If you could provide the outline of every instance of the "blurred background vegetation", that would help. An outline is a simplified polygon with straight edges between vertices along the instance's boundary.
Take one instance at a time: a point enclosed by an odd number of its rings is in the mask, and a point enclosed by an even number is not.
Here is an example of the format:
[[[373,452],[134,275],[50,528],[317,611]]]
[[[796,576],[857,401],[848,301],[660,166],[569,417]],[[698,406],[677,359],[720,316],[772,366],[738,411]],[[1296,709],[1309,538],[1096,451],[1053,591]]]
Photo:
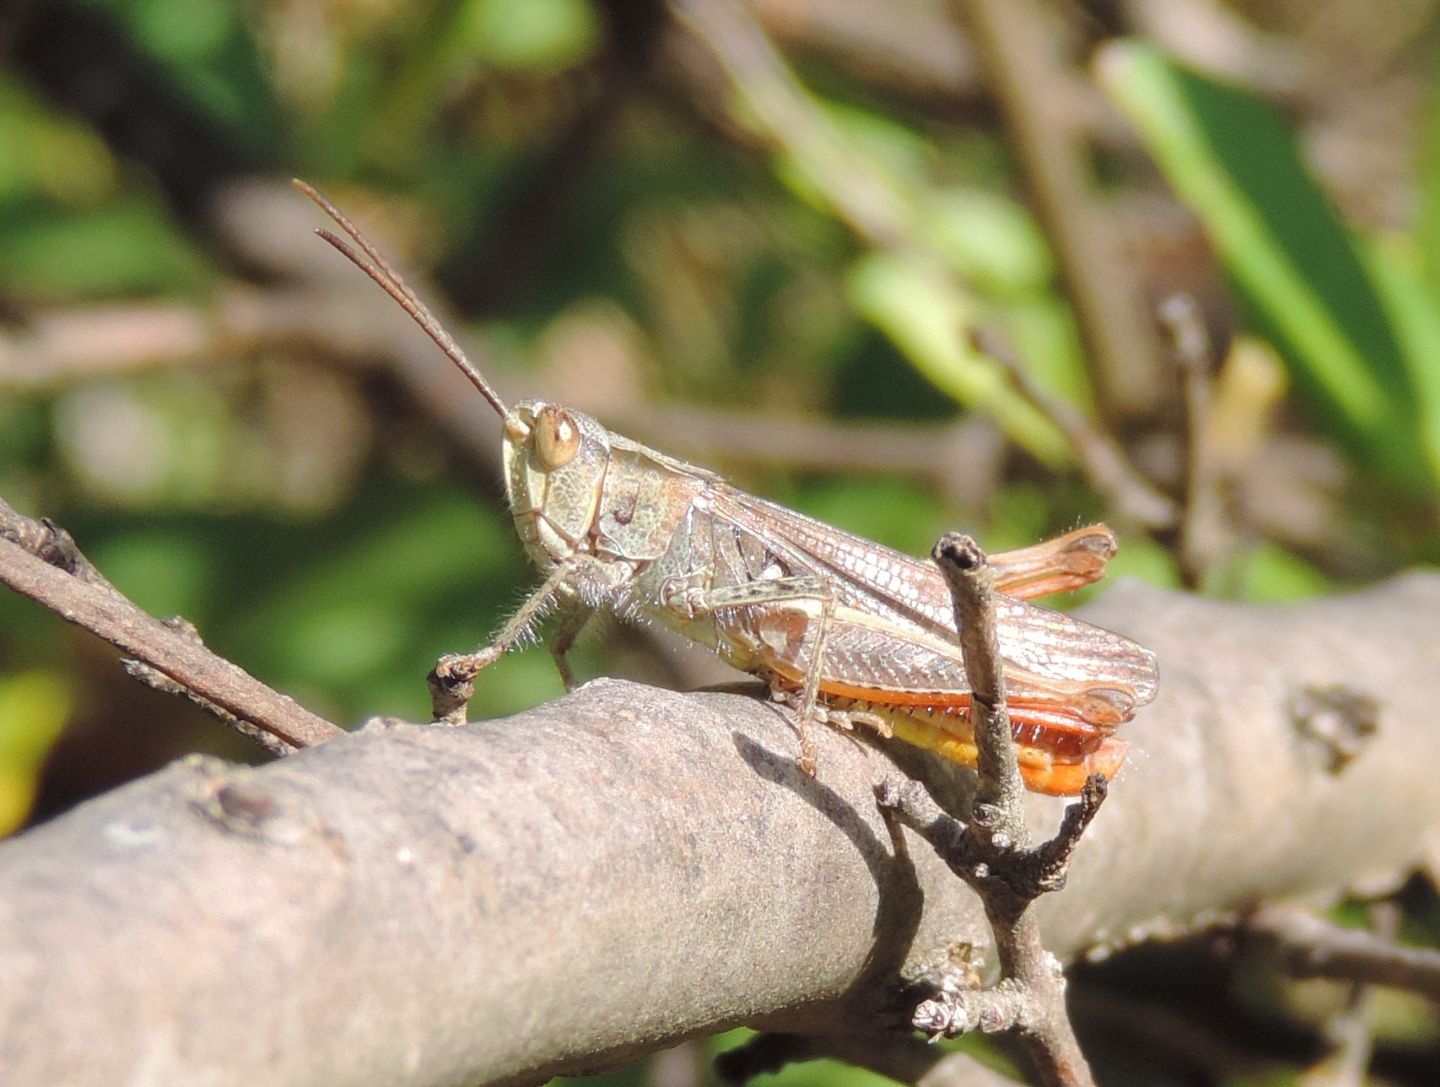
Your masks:
[[[1332,592],[1440,556],[1440,119],[1434,111],[1437,9],[1419,0],[1125,0],[1047,4],[1028,0],[633,0],[7,0],[0,4],[0,494],[24,513],[58,520],[115,584],[153,614],[187,616],[215,649],[334,721],[428,714],[423,677],[439,653],[480,645],[532,582],[502,503],[496,419],[398,309],[307,231],[321,218],[286,182],[299,174],[325,190],[407,270],[508,398],[542,394],[596,414],[618,431],[723,472],[740,486],[917,554],[945,527],[964,526],[998,549],[1106,518],[1123,538],[1116,571],[1255,602]],[[21,599],[0,593],[0,834],[195,750],[259,758],[194,708],[127,681],[105,648]],[[1203,1020],[1144,998],[1144,956],[1095,980],[1090,1024],[1114,1075],[1169,1059],[1168,1082],[1286,1082],[1322,1049],[1314,1014],[1193,950],[1194,1000],[1222,1008]],[[686,685],[723,678],[706,658],[619,627],[581,646],[576,669]],[[499,716],[561,693],[544,651],[508,657],[484,675],[476,711]],[[1381,1049],[1393,1076],[1435,1082],[1434,1015],[1404,1005]],[[693,1083],[703,1063],[684,1050],[624,1079]],[[1174,295],[1193,300],[1190,318],[1159,320]],[[797,1070],[788,1081],[843,1082],[836,1071]],[[1415,889],[1412,917],[1434,916],[1430,894]]]

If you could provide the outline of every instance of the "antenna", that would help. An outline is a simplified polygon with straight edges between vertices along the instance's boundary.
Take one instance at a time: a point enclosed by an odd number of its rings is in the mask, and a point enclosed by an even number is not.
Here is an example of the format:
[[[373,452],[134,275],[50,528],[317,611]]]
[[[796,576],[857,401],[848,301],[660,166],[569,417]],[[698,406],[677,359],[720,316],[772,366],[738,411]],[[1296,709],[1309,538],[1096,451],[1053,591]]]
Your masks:
[[[403,309],[470,381],[503,418],[509,414],[506,406],[465,352],[411,288],[402,276],[352,222],[322,194],[306,182],[297,178],[292,183],[333,220],[364,253],[363,257],[346,242],[327,229],[317,228],[315,232],[367,275]]]

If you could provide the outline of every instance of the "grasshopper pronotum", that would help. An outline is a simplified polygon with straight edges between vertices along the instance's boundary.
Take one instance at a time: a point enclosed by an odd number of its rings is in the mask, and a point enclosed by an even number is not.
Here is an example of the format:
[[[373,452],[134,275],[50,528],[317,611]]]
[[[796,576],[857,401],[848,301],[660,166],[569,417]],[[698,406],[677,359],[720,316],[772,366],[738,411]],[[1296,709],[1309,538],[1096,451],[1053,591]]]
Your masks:
[[[505,485],[517,533],[546,580],[484,649],[445,658],[436,669],[443,679],[462,682],[526,639],[542,616],[555,609],[564,615],[551,648],[568,689],[573,679],[564,656],[597,608],[650,617],[715,650],[731,665],[766,679],[775,697],[797,709],[803,767],[813,771],[813,750],[805,725],[816,718],[847,728],[860,723],[967,765],[976,761],[967,682],[948,589],[936,567],[738,490],[717,475],[614,434],[580,412],[533,398],[508,407],[397,272],[350,221],[312,187],[295,183],[340,226],[364,255],[327,230],[316,231],[401,304],[503,418]],[[1153,653],[1120,636],[1028,602],[1030,598],[1074,588],[1099,579],[1116,545],[1108,527],[1096,524],[1034,547],[993,555],[999,640],[1022,776],[1032,791],[1073,796],[1093,772],[1112,778],[1124,761],[1126,745],[1112,733],[1155,695],[1157,676]]]

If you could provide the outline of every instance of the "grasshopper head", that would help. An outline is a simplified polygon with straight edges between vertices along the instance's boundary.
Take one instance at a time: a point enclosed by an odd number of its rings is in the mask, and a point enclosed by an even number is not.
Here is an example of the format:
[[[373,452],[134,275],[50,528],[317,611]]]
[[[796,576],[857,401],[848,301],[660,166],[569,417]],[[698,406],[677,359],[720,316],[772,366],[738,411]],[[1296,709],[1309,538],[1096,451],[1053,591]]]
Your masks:
[[[607,432],[594,419],[575,411],[539,400],[525,400],[505,413],[503,447],[507,495],[518,533],[532,558],[543,570],[577,552],[590,550],[588,537],[598,511],[610,451]]]
[[[610,450],[607,432],[592,418],[539,400],[527,400],[509,409],[459,345],[386,259],[332,203],[303,181],[294,183],[337,223],[365,255],[325,229],[316,232],[363,271],[394,299],[462,372],[504,420],[503,458],[505,463],[507,493],[518,532],[534,562],[545,570],[577,552],[594,550],[589,537],[601,499]]]

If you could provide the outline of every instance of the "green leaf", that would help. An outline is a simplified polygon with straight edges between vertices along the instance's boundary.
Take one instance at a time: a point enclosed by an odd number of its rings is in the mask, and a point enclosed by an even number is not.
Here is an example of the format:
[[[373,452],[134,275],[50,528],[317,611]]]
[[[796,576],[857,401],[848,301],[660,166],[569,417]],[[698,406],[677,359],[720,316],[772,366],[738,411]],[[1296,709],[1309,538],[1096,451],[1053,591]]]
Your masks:
[[[197,288],[207,280],[207,263],[159,206],[140,199],[124,199],[93,210],[77,213],[59,209],[22,205],[0,210],[0,284],[21,298],[59,301]]]
[[[852,268],[846,284],[856,309],[887,334],[931,382],[962,405],[991,415],[1009,438],[1049,467],[1061,467],[1070,461],[1069,445],[1057,429],[1014,390],[997,361],[971,347],[966,330],[975,322],[979,311],[971,298],[955,286],[949,275],[921,255],[888,250],[862,257]]]
[[[47,672],[32,671],[0,678],[0,836],[9,834],[22,825],[33,803],[41,770],[54,743],[62,732],[71,710],[70,698],[65,686],[58,677]]]
[[[1325,575],[1296,555],[1271,543],[1261,543],[1251,548],[1237,560],[1234,576],[1239,587],[1239,598],[1252,603],[1280,603],[1317,598],[1333,592],[1334,586]]]
[[[921,211],[926,239],[950,262],[964,281],[989,294],[1030,297],[1049,288],[1055,276],[1054,260],[1042,232],[1022,207],[1011,199],[981,189],[956,186],[925,194]]]
[[[1099,81],[1133,122],[1177,192],[1203,221],[1257,328],[1277,345],[1286,361],[1295,391],[1317,424],[1396,481],[1415,491],[1432,489],[1437,479],[1420,450],[1417,397],[1398,337],[1352,237],[1307,171],[1292,133],[1268,106],[1244,91],[1185,68],[1149,46],[1126,41],[1106,48],[1098,62]]]
[[[1424,259],[1414,244],[1376,244],[1367,253],[1369,267],[1402,345],[1417,403],[1416,407],[1421,443],[1436,478],[1440,480],[1440,307],[1437,303],[1437,289],[1425,278]]]
[[[1440,78],[1432,89],[1428,115],[1420,149],[1417,220],[1416,233],[1421,253],[1422,274],[1432,296],[1440,296]],[[1436,68],[1438,78],[1440,68]]]
[[[587,0],[473,0],[465,9],[468,25],[462,28],[465,40],[473,51],[501,68],[545,74],[561,71],[583,60],[599,45],[601,34],[600,20]]]

